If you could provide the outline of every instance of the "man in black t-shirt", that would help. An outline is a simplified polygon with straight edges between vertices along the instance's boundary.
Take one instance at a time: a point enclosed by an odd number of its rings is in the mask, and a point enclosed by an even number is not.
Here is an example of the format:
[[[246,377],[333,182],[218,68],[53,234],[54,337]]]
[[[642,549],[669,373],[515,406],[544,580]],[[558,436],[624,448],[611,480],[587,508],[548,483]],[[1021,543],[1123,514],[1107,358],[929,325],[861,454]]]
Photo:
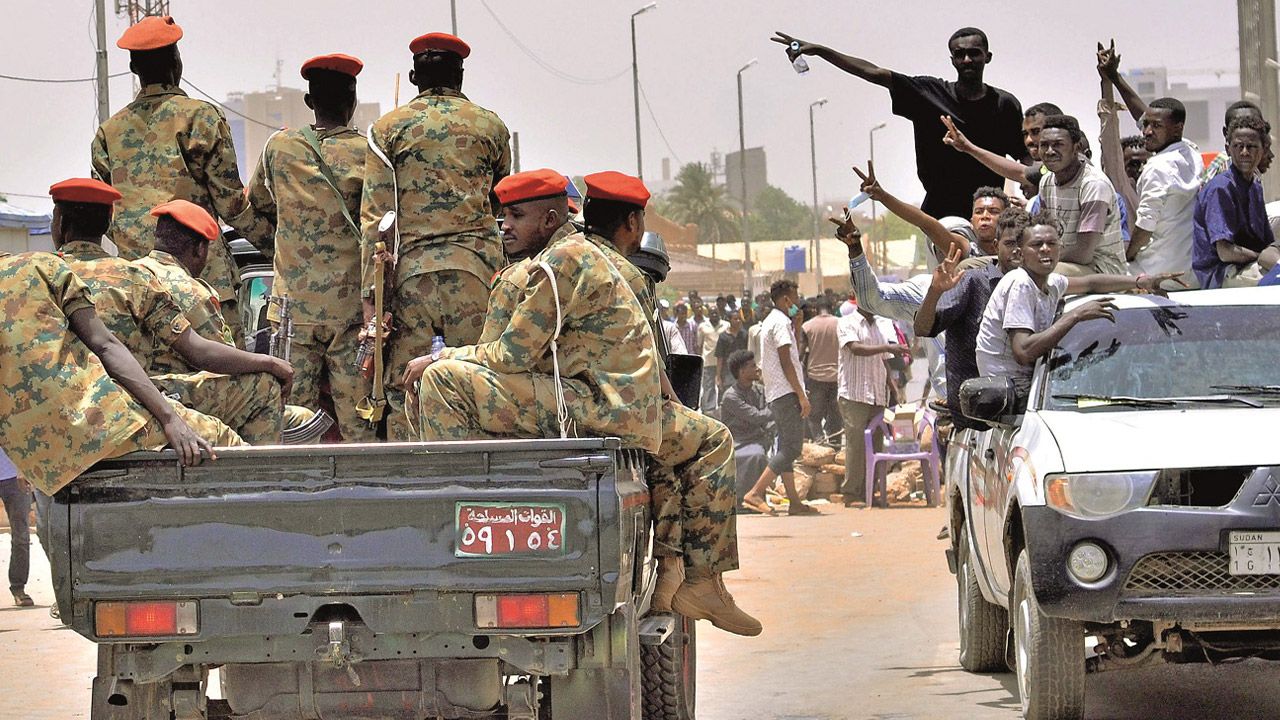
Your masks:
[[[952,64],[958,75],[955,83],[930,76],[907,76],[824,46],[800,40],[780,32],[772,39],[787,46],[788,56],[811,55],[822,58],[848,73],[889,89],[893,113],[913,121],[918,176],[927,193],[921,208],[932,217],[969,216],[974,192],[978,187],[1003,184],[1002,178],[968,155],[955,152],[941,142],[947,131],[941,120],[944,115],[950,116],[961,131],[978,146],[1020,160],[1026,159],[1027,153],[1021,134],[1023,117],[1020,104],[1012,94],[983,82],[984,68],[992,59],[985,33],[977,28],[967,27],[954,32],[948,44]]]

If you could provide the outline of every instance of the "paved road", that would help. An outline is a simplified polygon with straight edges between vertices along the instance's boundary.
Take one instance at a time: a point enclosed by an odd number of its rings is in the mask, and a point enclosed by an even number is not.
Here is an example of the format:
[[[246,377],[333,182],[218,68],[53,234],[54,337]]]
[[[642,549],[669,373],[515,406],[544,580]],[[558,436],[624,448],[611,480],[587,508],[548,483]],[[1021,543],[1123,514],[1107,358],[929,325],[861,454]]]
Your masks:
[[[1010,719],[1019,717],[1012,675],[970,676],[956,666],[955,591],[941,554],[943,543],[934,539],[945,518],[941,509],[848,510],[826,506],[827,515],[818,518],[742,517],[739,528],[745,569],[729,576],[729,586],[743,606],[759,614],[767,629],[758,639],[737,638],[704,625],[699,640],[699,720],[767,720]],[[31,593],[42,608],[16,610],[0,595],[0,720],[63,720],[88,717],[87,703],[94,666],[94,646],[48,618],[48,572],[37,546]],[[1259,662],[1229,667],[1166,667],[1089,678],[1089,717],[1096,720],[1162,717],[1171,720],[1256,719],[1280,717],[1280,667]],[[8,535],[0,533],[0,558],[8,558]]]

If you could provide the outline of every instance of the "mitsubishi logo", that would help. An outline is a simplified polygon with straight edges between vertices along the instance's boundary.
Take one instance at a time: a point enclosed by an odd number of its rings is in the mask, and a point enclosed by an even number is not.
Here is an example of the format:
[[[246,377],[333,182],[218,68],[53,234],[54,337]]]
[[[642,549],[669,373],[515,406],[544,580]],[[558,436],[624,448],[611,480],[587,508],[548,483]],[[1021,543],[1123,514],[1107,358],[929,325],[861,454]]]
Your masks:
[[[1274,474],[1265,482],[1263,491],[1258,494],[1253,502],[1253,506],[1258,507],[1266,507],[1274,504],[1280,507],[1280,484],[1278,484]]]

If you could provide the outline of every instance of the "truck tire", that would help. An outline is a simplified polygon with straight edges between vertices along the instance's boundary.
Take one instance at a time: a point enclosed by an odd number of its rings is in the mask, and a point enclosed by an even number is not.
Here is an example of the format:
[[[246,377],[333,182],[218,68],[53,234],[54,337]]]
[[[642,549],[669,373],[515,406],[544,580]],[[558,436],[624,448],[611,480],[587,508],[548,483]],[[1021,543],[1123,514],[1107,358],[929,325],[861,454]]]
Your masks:
[[[1011,617],[1014,629],[1017,680],[1024,720],[1079,720],[1083,717],[1085,692],[1084,630],[1079,622],[1044,615],[1035,596],[1032,584],[1029,556],[1025,548],[1019,554],[1016,566]]]
[[[1009,627],[1009,615],[1004,608],[986,601],[979,587],[972,561],[969,538],[966,525],[962,523],[957,529],[959,533],[957,559],[958,611],[960,646],[959,660],[962,667],[969,672],[980,673],[1006,672],[1008,668],[1005,656],[1006,643]]]
[[[643,720],[695,720],[696,688],[696,622],[677,614],[675,629],[662,645],[642,646],[643,688]]]

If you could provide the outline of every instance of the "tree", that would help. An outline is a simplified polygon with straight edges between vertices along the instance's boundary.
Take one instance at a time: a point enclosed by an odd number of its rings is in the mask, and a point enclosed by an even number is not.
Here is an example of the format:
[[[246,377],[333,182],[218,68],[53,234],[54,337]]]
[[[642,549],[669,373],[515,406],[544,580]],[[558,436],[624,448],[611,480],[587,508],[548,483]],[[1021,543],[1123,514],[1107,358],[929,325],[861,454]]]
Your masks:
[[[748,221],[752,239],[756,241],[806,239],[812,237],[812,216],[811,209],[796,201],[779,188],[767,185],[756,197],[748,217]]]
[[[705,165],[698,162],[684,165],[677,175],[675,186],[666,194],[665,209],[673,220],[698,225],[700,241],[714,244],[739,241],[739,214],[728,199],[724,187],[715,183],[712,171]]]

